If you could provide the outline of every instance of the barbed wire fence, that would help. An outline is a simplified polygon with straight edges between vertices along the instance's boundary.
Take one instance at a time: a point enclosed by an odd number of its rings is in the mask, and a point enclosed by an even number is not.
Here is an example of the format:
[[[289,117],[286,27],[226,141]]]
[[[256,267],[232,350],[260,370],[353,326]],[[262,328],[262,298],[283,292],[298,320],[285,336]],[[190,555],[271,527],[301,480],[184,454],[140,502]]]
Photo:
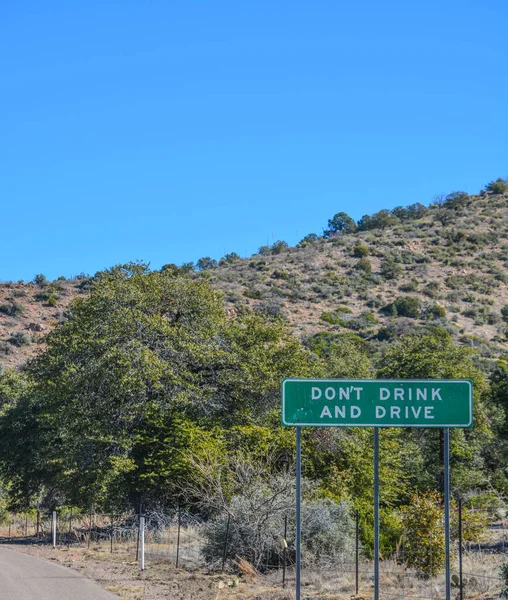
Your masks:
[[[244,556],[238,551],[237,540],[243,535],[241,522],[237,522],[232,515],[220,515],[226,526],[223,535],[210,540],[211,520],[205,520],[181,506],[174,510],[149,510],[145,511],[144,556],[147,562],[164,562],[180,569],[231,573],[250,569],[255,573],[259,573],[275,586],[291,587],[295,579],[294,523],[289,515],[282,515],[271,523],[271,530],[261,537],[261,546],[256,556]],[[53,512],[34,510],[20,514],[6,513],[0,527],[0,537],[4,543],[32,543],[51,544],[54,538],[56,546],[76,546],[114,553],[125,553],[140,561],[140,514],[133,513],[114,514],[101,512],[92,505],[87,513],[60,508],[56,510],[56,531],[53,539]],[[465,509],[458,503],[453,528],[452,586],[454,595],[459,599],[500,596],[505,583],[500,573],[501,565],[508,562],[508,522],[506,510],[469,507]],[[350,595],[370,595],[373,588],[374,568],[368,552],[362,548],[359,537],[358,514],[351,543],[340,552],[333,552],[318,540],[302,551],[302,582],[309,591],[332,592]],[[422,576],[408,558],[408,541],[402,537],[394,554],[382,558],[380,566],[380,595],[388,600],[400,598],[419,600],[433,600],[445,596],[445,569],[430,569],[431,575]],[[458,524],[466,510],[469,515],[476,515],[485,526],[476,531],[463,531],[461,541]],[[419,541],[432,558],[434,549],[433,538]],[[445,531],[434,533],[436,547]],[[306,523],[302,522],[302,539],[306,537]],[[414,552],[415,540],[411,540]],[[278,540],[277,548],[272,542]]]

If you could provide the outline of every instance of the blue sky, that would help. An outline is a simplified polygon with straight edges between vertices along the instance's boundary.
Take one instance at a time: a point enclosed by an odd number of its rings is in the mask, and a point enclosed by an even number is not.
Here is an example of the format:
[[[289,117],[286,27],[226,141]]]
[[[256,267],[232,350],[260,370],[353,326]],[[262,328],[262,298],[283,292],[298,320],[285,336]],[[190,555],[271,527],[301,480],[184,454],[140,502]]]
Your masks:
[[[249,256],[260,246],[282,238],[292,245],[309,232],[319,233],[333,214],[343,210],[358,219],[365,213],[415,202],[429,203],[436,194],[459,189],[477,193],[491,179],[508,175],[508,4],[505,0],[349,1],[151,1],[2,1],[0,8],[0,280],[29,280],[40,271],[50,278],[93,272],[120,262],[143,259],[157,268],[168,262],[183,263],[207,255],[218,258],[231,250]]]

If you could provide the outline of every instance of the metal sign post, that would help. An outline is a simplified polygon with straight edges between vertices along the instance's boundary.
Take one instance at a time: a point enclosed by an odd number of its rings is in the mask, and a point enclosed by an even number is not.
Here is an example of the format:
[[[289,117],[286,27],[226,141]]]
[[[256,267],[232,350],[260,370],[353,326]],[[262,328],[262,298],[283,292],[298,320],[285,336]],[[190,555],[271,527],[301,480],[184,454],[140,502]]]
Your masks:
[[[296,433],[296,600],[301,599],[301,427],[374,427],[374,600],[379,600],[379,427],[395,427],[444,428],[444,480],[445,514],[446,588],[446,600],[451,600],[450,553],[450,487],[449,464],[449,428],[473,428],[473,385],[471,380],[409,379],[397,380],[350,379],[284,379],[282,383],[282,407],[281,426],[295,426]],[[358,572],[356,578],[356,589],[358,589]]]
[[[451,596],[450,554],[450,484],[449,461],[449,428],[444,428],[444,497],[445,519],[445,557],[446,561],[445,566],[446,574],[445,578],[446,584],[446,600],[450,600]]]
[[[374,600],[379,600],[379,429],[374,427]]]
[[[301,428],[296,426],[296,541],[296,600],[300,600],[301,596]]]

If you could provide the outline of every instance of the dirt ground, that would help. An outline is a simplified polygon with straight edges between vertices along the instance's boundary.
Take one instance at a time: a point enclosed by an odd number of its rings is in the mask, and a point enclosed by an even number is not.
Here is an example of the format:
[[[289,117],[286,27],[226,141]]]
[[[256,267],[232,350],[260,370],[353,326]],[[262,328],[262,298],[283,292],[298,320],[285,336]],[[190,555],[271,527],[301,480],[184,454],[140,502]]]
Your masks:
[[[283,590],[280,584],[275,585],[261,575],[254,577],[226,574],[208,574],[201,571],[191,572],[179,569],[162,561],[150,562],[142,573],[132,554],[120,551],[116,551],[112,554],[100,548],[92,549],[73,547],[59,547],[55,549],[47,546],[23,544],[4,544],[13,551],[23,552],[47,560],[54,561],[75,570],[99,583],[103,588],[117,595],[124,600],[153,600],[158,599],[181,600],[291,600],[295,596],[289,589]],[[334,599],[334,596],[324,595],[320,598]]]

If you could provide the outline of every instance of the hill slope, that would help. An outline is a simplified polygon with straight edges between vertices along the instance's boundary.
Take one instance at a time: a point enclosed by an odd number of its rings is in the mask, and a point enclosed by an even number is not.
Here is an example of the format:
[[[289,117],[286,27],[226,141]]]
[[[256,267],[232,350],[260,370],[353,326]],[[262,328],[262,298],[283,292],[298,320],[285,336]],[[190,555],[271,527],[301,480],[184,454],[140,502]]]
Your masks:
[[[477,347],[485,358],[500,358],[507,350],[506,327],[508,300],[508,194],[484,192],[474,196],[461,193],[451,194],[437,203],[414,214],[403,208],[378,213],[361,221],[363,229],[352,232],[329,231],[326,237],[311,236],[292,249],[281,243],[260,249],[261,253],[245,259],[229,256],[217,266],[210,260],[210,268],[192,272],[189,276],[205,278],[224,291],[227,306],[232,311],[256,310],[285,317],[298,335],[307,336],[321,332],[352,331],[374,344],[382,343],[410,330],[440,326],[450,331],[458,342]],[[8,283],[0,284],[0,365],[18,366],[43,346],[45,333],[65,318],[65,310],[76,295],[88,293],[91,283],[89,278],[83,277],[77,280],[48,282],[40,280],[38,284]]]

